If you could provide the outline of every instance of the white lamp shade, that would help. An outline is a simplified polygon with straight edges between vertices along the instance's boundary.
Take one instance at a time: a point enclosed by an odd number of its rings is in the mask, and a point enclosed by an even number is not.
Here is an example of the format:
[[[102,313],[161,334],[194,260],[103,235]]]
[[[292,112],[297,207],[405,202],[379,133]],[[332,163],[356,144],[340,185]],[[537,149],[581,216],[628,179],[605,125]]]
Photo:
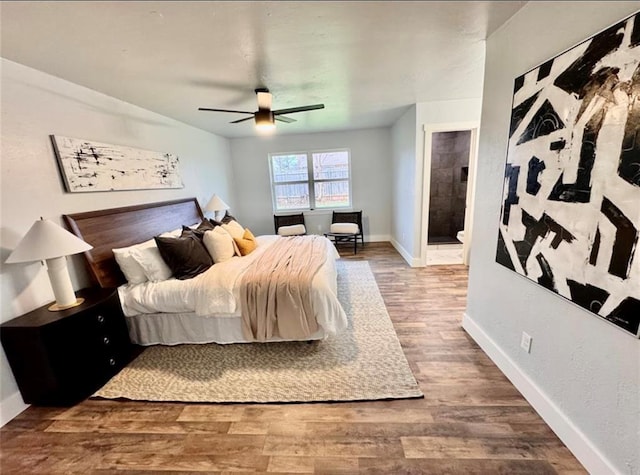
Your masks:
[[[92,246],[56,224],[49,220],[41,219],[35,222],[17,246],[9,256],[5,263],[15,263],[45,260],[79,253],[92,249]]]
[[[222,199],[220,199],[215,193],[205,207],[205,211],[218,211],[227,210],[231,208],[227,205]]]

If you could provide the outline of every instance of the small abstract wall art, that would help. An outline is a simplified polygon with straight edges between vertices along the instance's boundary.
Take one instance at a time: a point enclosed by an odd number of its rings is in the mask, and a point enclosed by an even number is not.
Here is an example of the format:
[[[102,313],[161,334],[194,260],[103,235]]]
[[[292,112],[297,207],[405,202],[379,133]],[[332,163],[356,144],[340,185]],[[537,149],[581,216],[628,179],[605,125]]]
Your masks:
[[[51,136],[58,163],[68,192],[88,192],[168,188],[182,188],[183,184],[178,170],[179,158],[175,154],[157,152],[61,136]]]
[[[636,336],[640,336],[640,28],[640,13],[637,13],[515,79],[496,261],[501,264]]]

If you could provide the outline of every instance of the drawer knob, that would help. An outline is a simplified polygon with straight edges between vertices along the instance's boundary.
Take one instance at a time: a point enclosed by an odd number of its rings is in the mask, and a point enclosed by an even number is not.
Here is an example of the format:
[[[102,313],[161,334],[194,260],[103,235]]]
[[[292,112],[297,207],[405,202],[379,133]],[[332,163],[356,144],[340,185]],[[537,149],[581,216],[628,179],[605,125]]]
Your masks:
[[[111,342],[110,341],[108,337],[104,337],[103,339],[103,343],[106,345],[107,345]]]
[[[110,358],[109,361],[110,366],[115,366],[116,362],[114,358]]]
[[[100,323],[103,323],[104,321],[104,317],[102,315],[98,315],[97,317],[97,321]]]

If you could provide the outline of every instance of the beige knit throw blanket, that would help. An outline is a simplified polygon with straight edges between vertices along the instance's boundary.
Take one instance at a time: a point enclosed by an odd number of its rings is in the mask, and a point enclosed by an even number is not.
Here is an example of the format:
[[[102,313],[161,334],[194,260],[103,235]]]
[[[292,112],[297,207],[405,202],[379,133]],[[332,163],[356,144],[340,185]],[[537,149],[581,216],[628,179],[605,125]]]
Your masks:
[[[309,336],[318,330],[318,326],[311,303],[311,284],[314,277],[327,258],[327,249],[325,238],[318,236],[297,236],[280,238],[250,266],[243,276],[240,290],[243,334],[248,340],[265,341],[276,337],[299,340]]]

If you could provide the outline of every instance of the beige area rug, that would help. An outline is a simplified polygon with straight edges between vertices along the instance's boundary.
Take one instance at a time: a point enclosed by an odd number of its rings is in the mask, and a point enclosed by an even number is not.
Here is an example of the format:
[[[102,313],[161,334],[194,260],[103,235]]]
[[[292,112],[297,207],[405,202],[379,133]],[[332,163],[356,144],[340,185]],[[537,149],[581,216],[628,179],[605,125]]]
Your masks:
[[[94,395],[98,397],[151,401],[201,402],[291,402],[346,401],[411,398],[423,397],[401,348],[368,262],[338,262],[338,286],[339,298],[349,318],[349,327],[345,332],[315,343],[294,342],[258,344],[153,346],[147,349]]]

